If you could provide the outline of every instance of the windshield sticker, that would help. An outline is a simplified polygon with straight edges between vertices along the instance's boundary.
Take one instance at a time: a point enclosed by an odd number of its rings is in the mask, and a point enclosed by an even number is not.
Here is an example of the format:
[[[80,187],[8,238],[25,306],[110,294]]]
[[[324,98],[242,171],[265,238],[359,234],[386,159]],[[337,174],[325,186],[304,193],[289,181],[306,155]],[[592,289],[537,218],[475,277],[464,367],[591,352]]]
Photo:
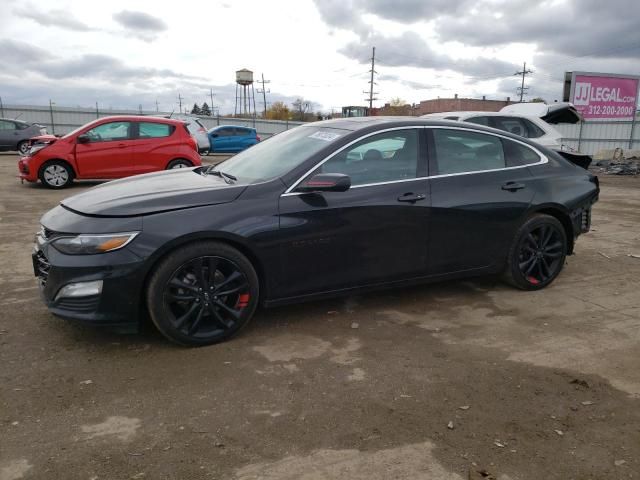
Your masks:
[[[328,142],[330,142],[341,136],[339,134],[327,132],[319,131],[313,134],[308,137],[311,138],[322,140]]]

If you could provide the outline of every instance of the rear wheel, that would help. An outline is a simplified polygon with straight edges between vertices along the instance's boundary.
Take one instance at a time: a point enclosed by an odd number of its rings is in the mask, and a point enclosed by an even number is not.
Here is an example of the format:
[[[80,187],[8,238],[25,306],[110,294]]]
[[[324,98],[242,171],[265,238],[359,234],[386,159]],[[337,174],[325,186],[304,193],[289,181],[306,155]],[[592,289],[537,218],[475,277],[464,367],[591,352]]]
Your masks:
[[[246,257],[235,249],[225,244],[213,241],[204,241],[185,246],[169,254],[160,264],[151,277],[146,294],[148,307],[152,321],[164,336],[181,345],[198,346],[216,343],[230,338],[249,322],[256,308],[258,299],[258,279],[253,267]]]
[[[174,169],[185,168],[189,168],[193,166],[191,162],[187,160],[183,159],[175,159],[170,162],[167,166],[167,170]]]
[[[549,215],[539,214],[530,218],[521,226],[509,251],[505,273],[505,279],[515,287],[525,290],[538,290],[547,286],[558,276],[564,265],[567,252],[567,239],[565,231],[561,223],[555,218]]]
[[[70,185],[73,180],[73,171],[67,163],[60,161],[49,161],[42,166],[39,173],[39,179],[41,180],[42,184],[49,188],[56,189],[64,188]]]

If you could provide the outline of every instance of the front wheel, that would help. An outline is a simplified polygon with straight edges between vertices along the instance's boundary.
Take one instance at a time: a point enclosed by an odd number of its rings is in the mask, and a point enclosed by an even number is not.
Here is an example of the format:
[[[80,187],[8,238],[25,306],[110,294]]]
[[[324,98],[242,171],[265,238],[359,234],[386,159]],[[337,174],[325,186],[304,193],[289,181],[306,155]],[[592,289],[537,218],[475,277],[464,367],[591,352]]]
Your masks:
[[[64,188],[70,185],[73,180],[73,172],[70,166],[64,162],[60,161],[49,161],[40,169],[39,177],[43,185],[49,188],[56,189]]]
[[[257,274],[248,259],[237,250],[225,244],[213,241],[203,241],[184,246],[169,254],[159,265],[150,279],[146,293],[147,303],[152,321],[163,335],[175,343],[187,346],[201,346],[223,341],[233,336],[249,322],[257,306],[259,290]]]
[[[187,160],[181,159],[175,159],[170,162],[167,167],[167,170],[173,169],[188,168],[193,167],[192,163]]]
[[[554,217],[544,214],[538,214],[528,219],[520,228],[508,253],[507,264],[504,274],[506,281],[521,290],[539,290],[550,284],[560,273],[564,265],[567,252],[567,239],[565,231],[561,223]]]

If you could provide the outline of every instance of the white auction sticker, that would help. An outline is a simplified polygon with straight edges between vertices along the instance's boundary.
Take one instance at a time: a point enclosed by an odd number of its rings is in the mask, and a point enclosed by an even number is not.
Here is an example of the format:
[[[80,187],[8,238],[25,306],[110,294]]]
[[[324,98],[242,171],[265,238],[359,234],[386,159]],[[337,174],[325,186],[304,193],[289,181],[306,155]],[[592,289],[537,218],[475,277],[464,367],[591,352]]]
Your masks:
[[[329,142],[334,140],[340,136],[339,134],[328,132],[318,131],[308,137],[321,140]]]

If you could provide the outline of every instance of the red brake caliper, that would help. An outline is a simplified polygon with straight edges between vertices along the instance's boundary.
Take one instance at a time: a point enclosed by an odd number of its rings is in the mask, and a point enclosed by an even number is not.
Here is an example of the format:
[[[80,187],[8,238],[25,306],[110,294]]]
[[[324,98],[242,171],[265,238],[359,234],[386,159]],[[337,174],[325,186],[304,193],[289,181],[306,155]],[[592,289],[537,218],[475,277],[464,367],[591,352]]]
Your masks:
[[[239,297],[236,306],[236,308],[243,308],[247,306],[250,300],[250,295],[246,293],[239,295]]]

